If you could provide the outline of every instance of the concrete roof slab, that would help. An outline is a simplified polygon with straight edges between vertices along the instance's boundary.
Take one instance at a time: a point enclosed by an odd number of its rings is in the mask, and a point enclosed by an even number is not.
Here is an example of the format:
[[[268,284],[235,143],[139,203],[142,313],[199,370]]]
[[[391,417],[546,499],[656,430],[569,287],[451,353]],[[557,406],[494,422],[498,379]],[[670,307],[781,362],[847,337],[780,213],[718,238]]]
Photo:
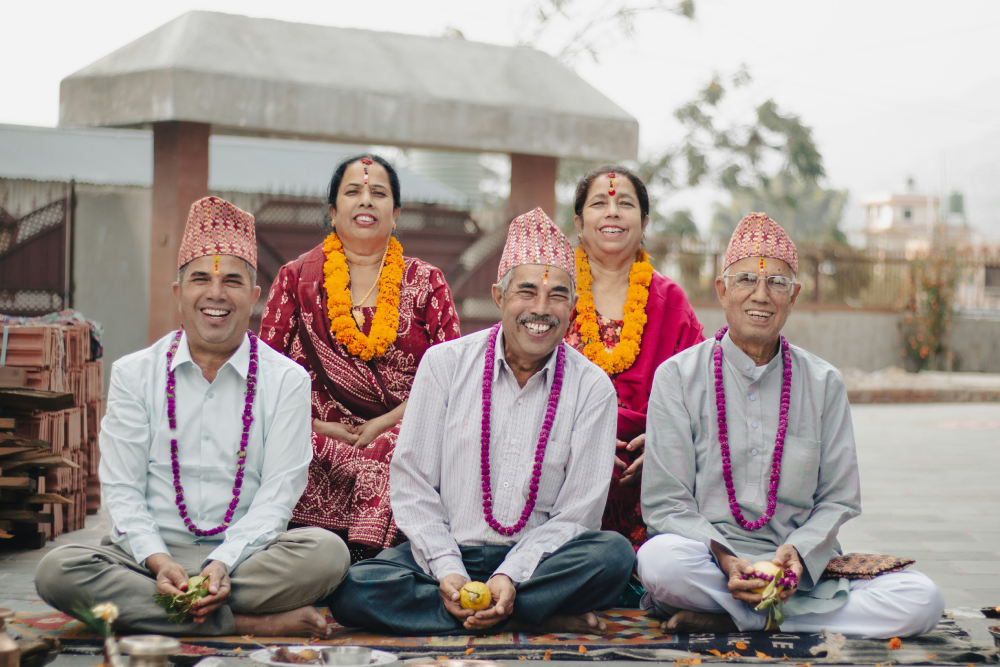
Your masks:
[[[533,154],[582,159],[634,159],[638,151],[638,122],[560,62],[545,53],[525,47],[505,47],[450,38],[437,38],[302,24],[208,12],[189,12],[62,80],[60,99],[61,126],[132,126],[175,120],[211,123],[214,132],[237,133],[459,150]]]

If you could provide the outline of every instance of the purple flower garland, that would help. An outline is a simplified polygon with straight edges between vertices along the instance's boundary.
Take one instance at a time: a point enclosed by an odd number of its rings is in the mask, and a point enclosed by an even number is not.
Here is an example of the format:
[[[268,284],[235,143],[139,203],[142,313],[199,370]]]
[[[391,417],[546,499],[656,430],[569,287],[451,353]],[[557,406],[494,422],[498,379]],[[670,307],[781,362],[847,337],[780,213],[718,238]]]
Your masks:
[[[557,408],[563,380],[565,361],[565,347],[561,340],[557,348],[556,366],[546,412],[542,426],[536,451],[528,499],[519,519],[514,526],[503,526],[495,520],[492,511],[492,500],[490,476],[491,406],[491,398],[496,341],[502,324],[498,323],[492,327],[488,338],[482,392],[481,469],[483,500],[483,509],[486,521],[493,530],[508,537],[524,529],[535,506],[545,451]]]
[[[798,586],[798,580],[797,576],[793,570],[789,569],[785,571],[783,576],[777,580],[776,585],[785,588],[794,588]],[[741,574],[741,580],[761,579],[766,582],[771,582],[774,578],[773,574],[772,576],[756,570],[753,574]]]
[[[176,495],[175,500],[179,513],[188,530],[199,537],[213,536],[225,531],[229,525],[239,502],[241,488],[243,481],[250,426],[252,422],[252,407],[254,399],[258,365],[257,345],[259,340],[254,332],[248,331],[250,342],[250,358],[244,411],[242,416],[243,428],[236,475],[232,498],[222,524],[209,530],[203,530],[196,527],[188,515],[181,484],[177,438],[171,439],[171,461]],[[176,401],[175,394],[176,382],[171,363],[180,343],[183,331],[179,330],[176,334],[170,349],[167,354],[167,383],[166,387],[169,427],[171,431],[176,431]]]
[[[777,492],[780,479],[783,446],[788,425],[788,418],[792,373],[790,348],[785,338],[779,334],[783,363],[783,382],[781,395],[779,425],[777,431],[773,456],[767,507],[765,514],[753,522],[746,521],[736,499],[733,481],[728,438],[722,367],[723,356],[721,341],[729,327],[723,327],[716,333],[716,343],[713,350],[719,434],[723,466],[723,473],[732,515],[740,526],[749,531],[759,530],[770,521],[775,512]]]

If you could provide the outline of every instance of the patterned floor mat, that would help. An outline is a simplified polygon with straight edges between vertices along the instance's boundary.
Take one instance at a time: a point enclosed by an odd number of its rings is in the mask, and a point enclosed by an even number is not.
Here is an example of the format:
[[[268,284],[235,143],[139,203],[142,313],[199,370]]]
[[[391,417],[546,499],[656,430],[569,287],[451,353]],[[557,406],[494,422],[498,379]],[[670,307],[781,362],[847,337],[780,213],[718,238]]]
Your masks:
[[[656,620],[639,610],[610,610],[601,614],[611,632],[602,638],[594,635],[505,633],[481,636],[460,635],[421,637],[394,637],[337,627],[331,639],[315,643],[319,645],[365,645],[395,653],[401,658],[440,656],[486,659],[566,659],[599,660],[623,659],[640,660],[671,660],[686,664],[723,661],[742,662],[760,662],[767,659],[808,661],[827,664],[910,664],[977,663],[994,658],[995,651],[977,648],[964,630],[945,617],[934,632],[919,638],[905,640],[901,649],[890,651],[887,640],[847,640],[840,635],[743,633],[737,634],[661,634]],[[66,647],[99,646],[100,640],[77,621],[38,602],[0,600],[0,606],[11,605],[17,615],[7,621],[13,635],[57,637]],[[237,655],[256,647],[239,637],[192,638],[184,638],[184,643],[215,648],[222,655]],[[301,638],[270,638],[268,644],[301,643]]]

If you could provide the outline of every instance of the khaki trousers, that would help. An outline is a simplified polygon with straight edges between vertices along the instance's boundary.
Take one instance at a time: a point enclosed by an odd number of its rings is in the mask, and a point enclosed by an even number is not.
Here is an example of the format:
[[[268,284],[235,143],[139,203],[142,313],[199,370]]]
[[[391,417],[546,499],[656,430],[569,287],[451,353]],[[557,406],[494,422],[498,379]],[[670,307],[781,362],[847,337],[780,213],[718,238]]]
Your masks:
[[[149,633],[184,636],[205,635],[212,636],[236,634],[233,614],[265,614],[283,612],[312,604],[330,594],[346,576],[350,563],[348,548],[338,536],[321,528],[305,527],[281,533],[274,540],[239,564],[231,574],[231,596],[228,602],[199,625],[188,619],[180,625],[169,622],[167,612],[153,601],[156,583],[153,573],[136,562],[128,552],[105,539],[100,547],[69,545],[57,548],[43,558],[36,571],[36,588],[44,602],[69,615],[78,617],[78,610],[106,602],[115,602],[121,614],[114,625],[116,631]],[[168,544],[171,556],[191,577],[199,574],[206,559],[218,544]]]

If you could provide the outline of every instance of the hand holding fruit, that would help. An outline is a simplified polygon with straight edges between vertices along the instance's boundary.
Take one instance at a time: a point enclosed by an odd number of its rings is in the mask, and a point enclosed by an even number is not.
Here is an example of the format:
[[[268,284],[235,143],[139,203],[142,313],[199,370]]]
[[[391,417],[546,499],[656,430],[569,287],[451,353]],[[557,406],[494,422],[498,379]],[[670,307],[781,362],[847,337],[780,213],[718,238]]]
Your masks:
[[[194,603],[194,609],[192,613],[195,623],[202,623],[211,614],[224,604],[230,596],[231,592],[230,580],[226,565],[220,561],[215,560],[210,562],[202,571],[200,576],[207,580],[207,594]]]
[[[465,620],[464,625],[466,629],[475,630],[484,630],[507,618],[513,611],[513,604],[516,593],[513,582],[508,576],[501,574],[494,574],[485,585],[479,582],[471,582],[463,587],[463,599],[470,591],[478,594],[475,601],[477,608],[474,615]]]
[[[793,585],[786,585],[780,593],[781,601],[787,601],[789,597],[794,594],[803,575],[804,568],[797,550],[794,546],[786,544],[780,547],[777,551],[772,563],[784,570],[786,579],[794,579]]]
[[[465,584],[469,583],[469,579],[459,574],[449,574],[440,581],[439,588],[443,604],[448,612],[460,621],[464,623],[467,619],[475,614],[475,610],[463,608],[461,604],[461,590]]]

